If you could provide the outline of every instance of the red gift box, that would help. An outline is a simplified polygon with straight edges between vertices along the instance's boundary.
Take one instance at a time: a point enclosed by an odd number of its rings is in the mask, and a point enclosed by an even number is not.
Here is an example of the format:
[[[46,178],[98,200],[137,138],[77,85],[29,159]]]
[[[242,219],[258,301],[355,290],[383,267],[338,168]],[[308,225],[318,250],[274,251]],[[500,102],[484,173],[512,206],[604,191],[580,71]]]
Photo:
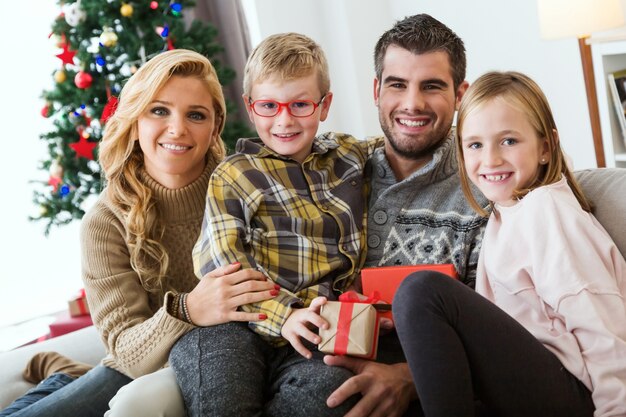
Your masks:
[[[90,315],[75,316],[71,316],[68,312],[64,312],[59,315],[55,321],[49,325],[50,333],[50,337],[55,337],[78,330],[82,328],[87,327],[93,324],[92,320]]]
[[[68,301],[68,309],[71,316],[78,316],[89,315],[90,313],[89,307],[87,303],[86,294],[84,289],[81,289],[75,296]]]
[[[379,322],[378,313],[373,304],[377,299],[361,297],[352,291],[341,295],[338,302],[330,301],[322,306],[320,314],[331,326],[327,329],[320,329],[319,334],[322,339],[318,346],[318,351],[339,355],[347,355],[370,359],[375,359],[377,351]]]
[[[440,272],[458,280],[458,275],[453,264],[422,264],[422,265],[394,266],[363,268],[361,272],[361,280],[363,293],[368,294],[377,291],[380,295],[380,300],[387,303],[391,304],[396,291],[402,281],[410,274],[417,271],[428,270]],[[392,312],[383,312],[380,316],[392,319]]]

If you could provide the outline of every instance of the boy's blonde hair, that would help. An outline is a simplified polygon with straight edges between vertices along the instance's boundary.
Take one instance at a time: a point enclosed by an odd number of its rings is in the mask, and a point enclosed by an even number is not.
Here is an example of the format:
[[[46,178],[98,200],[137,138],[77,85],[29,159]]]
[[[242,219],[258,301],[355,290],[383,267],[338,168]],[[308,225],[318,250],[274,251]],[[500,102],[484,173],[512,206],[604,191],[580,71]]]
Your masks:
[[[178,49],[162,53],[153,58],[141,67],[127,82],[120,93],[118,106],[114,114],[107,122],[98,157],[106,179],[106,192],[111,201],[120,211],[124,217],[132,267],[138,273],[145,288],[150,291],[160,291],[168,268],[169,256],[160,242],[164,228],[152,198],[152,191],[141,181],[144,163],[144,156],[138,142],[138,119],[144,112],[159,91],[172,76],[194,77],[203,82],[211,95],[214,108],[214,123],[217,128],[217,137],[207,153],[207,160],[220,161],[225,157],[225,149],[221,136],[226,118],[226,105],[221,86],[214,68],[208,59],[201,54],[188,50]]]
[[[321,47],[309,37],[301,34],[291,32],[272,35],[264,39],[252,52],[244,68],[243,83],[243,89],[244,95],[249,97],[254,83],[262,82],[272,77],[287,81],[307,76],[317,72],[320,93],[323,96],[330,91],[330,79],[327,59]]]
[[[538,137],[545,140],[548,147],[549,155],[548,162],[544,165],[540,165],[537,175],[530,185],[524,189],[515,190],[513,198],[521,199],[529,192],[538,187],[558,182],[564,174],[581,207],[586,211],[591,212],[591,205],[584,195],[578,183],[567,165],[564,154],[560,146],[555,122],[547,99],[538,85],[526,75],[518,72],[494,72],[485,73],[473,83],[464,95],[460,105],[457,120],[456,140],[457,156],[462,188],[465,195],[472,208],[485,217],[488,213],[484,208],[479,206],[471,192],[467,172],[465,168],[462,142],[463,126],[466,117],[473,111],[487,102],[500,98],[526,115],[528,121],[534,129]]]

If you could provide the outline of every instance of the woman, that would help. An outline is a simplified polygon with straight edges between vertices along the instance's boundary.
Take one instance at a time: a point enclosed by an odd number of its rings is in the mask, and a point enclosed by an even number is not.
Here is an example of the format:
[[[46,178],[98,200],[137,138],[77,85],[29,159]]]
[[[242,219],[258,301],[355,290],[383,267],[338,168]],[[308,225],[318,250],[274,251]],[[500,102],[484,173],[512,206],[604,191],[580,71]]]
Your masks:
[[[72,383],[13,415],[18,416],[52,416],[65,415],[102,416],[108,408],[109,401],[119,389],[138,377],[151,373],[164,367],[172,344],[196,325],[207,326],[233,321],[257,321],[259,315],[237,311],[238,306],[271,298],[274,287],[262,274],[251,270],[238,271],[240,265],[234,264],[217,270],[198,281],[193,272],[191,252],[200,230],[209,175],[226,153],[220,135],[224,126],[226,109],[221,87],[214,69],[206,58],[194,52],[183,50],[173,50],[158,55],[143,66],[132,76],[122,90],[116,112],[108,121],[100,150],[100,161],[108,184],[99,199],[83,220],[81,231],[83,278],[93,320],[109,352],[102,363]],[[159,391],[145,407],[163,411],[164,404],[178,404],[167,399],[165,394],[176,388],[172,377],[164,377],[165,385],[150,383],[150,387]],[[126,406],[124,413],[132,413]]]

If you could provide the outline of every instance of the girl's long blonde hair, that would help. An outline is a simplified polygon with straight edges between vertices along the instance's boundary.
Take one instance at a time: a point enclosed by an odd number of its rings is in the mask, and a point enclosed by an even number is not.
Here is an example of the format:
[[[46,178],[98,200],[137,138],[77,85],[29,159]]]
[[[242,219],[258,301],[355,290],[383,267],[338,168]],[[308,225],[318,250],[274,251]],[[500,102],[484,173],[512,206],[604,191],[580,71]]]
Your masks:
[[[565,157],[560,146],[555,122],[547,99],[538,85],[526,75],[518,72],[494,72],[486,73],[477,79],[466,92],[461,102],[457,117],[456,144],[457,154],[462,190],[473,209],[483,216],[487,216],[488,212],[478,204],[471,191],[467,172],[465,168],[462,142],[463,124],[468,114],[485,103],[497,98],[501,98],[511,105],[524,113],[539,138],[543,138],[547,144],[549,152],[548,163],[540,166],[536,178],[528,187],[514,191],[513,198],[521,199],[534,188],[558,182],[564,174],[581,207],[586,211],[591,212],[591,205],[584,195],[578,183],[567,165]]]
[[[131,265],[138,274],[143,285],[147,290],[153,292],[162,291],[163,282],[169,263],[169,257],[164,247],[160,242],[165,228],[156,209],[151,190],[142,182],[144,159],[138,140],[138,119],[171,76],[195,77],[204,82],[212,97],[215,117],[214,124],[218,127],[217,136],[206,155],[207,161],[218,162],[224,158],[225,150],[221,135],[224,127],[226,115],[226,106],[221,86],[214,68],[208,59],[200,54],[189,50],[178,49],[162,53],[151,59],[130,78],[121,91],[117,108],[113,116],[108,120],[100,147],[99,160],[105,175],[107,196],[118,209],[125,220],[127,242],[129,246]]]

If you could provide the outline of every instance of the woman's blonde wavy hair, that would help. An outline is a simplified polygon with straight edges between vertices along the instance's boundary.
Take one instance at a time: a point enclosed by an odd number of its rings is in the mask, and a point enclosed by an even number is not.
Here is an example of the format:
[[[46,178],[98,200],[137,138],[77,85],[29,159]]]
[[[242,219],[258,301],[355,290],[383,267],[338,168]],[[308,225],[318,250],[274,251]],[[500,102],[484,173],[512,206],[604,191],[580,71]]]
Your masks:
[[[471,191],[467,173],[465,168],[462,142],[463,130],[463,125],[467,116],[474,110],[487,102],[497,98],[502,98],[509,104],[524,113],[539,138],[543,138],[548,145],[549,157],[546,164],[540,166],[534,181],[524,189],[514,191],[513,198],[521,199],[530,191],[541,186],[556,183],[564,176],[581,206],[587,213],[592,211],[591,203],[585,197],[580,186],[568,166],[563,152],[560,146],[555,121],[547,99],[538,85],[529,77],[521,73],[512,71],[506,72],[493,71],[480,76],[470,87],[464,95],[459,108],[457,119],[456,142],[457,155],[462,189],[468,201],[474,210],[482,216],[487,216],[488,212],[478,204]]]
[[[217,127],[217,135],[206,156],[207,160],[220,161],[225,157],[225,148],[221,137],[226,117],[226,105],[221,86],[214,68],[208,59],[200,54],[189,50],[178,49],[161,53],[144,64],[127,82],[120,93],[118,106],[113,116],[108,120],[100,147],[99,158],[106,180],[106,187],[105,191],[112,202],[120,211],[126,223],[126,239],[129,246],[131,265],[138,274],[143,285],[148,291],[155,292],[162,291],[169,263],[169,256],[161,242],[164,228],[152,197],[152,192],[142,181],[144,158],[138,140],[138,119],[146,109],[159,91],[172,76],[194,77],[204,82],[213,99],[215,117],[214,122]]]

